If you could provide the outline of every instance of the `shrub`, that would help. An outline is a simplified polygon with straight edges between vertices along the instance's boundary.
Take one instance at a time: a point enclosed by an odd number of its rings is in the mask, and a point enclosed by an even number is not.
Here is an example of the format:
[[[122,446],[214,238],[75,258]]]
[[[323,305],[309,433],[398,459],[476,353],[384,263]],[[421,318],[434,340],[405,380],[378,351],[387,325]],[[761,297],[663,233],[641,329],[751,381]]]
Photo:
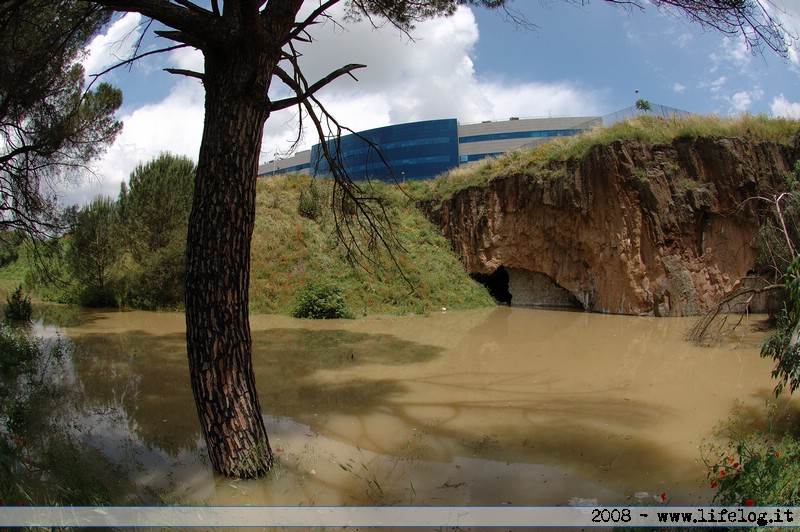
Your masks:
[[[24,293],[21,284],[13,291],[7,299],[4,310],[6,320],[25,321],[30,321],[32,314],[32,307],[30,298]]]
[[[11,384],[20,374],[31,372],[39,349],[23,329],[12,328],[6,325],[0,325],[0,381],[3,385],[0,389],[0,405],[4,404],[3,399],[8,395]]]
[[[717,437],[728,441],[724,444],[709,445],[705,447],[703,459],[707,467],[707,477],[711,488],[716,490],[714,503],[724,506],[795,506],[800,504],[800,441],[788,434],[779,437],[768,431],[746,432],[735,427],[737,423],[732,423],[725,428],[717,431]]]
[[[8,265],[18,260],[19,258],[19,253],[17,248],[9,245],[0,243],[0,267]]]
[[[316,220],[320,216],[321,212],[320,194],[313,179],[312,180],[307,189],[302,189],[299,194],[298,205],[298,213],[302,216],[312,220]]]
[[[313,281],[298,291],[298,301],[292,312],[292,316],[298,318],[321,319],[337,319],[341,318],[350,319],[354,317],[347,307],[341,288],[329,283]]]

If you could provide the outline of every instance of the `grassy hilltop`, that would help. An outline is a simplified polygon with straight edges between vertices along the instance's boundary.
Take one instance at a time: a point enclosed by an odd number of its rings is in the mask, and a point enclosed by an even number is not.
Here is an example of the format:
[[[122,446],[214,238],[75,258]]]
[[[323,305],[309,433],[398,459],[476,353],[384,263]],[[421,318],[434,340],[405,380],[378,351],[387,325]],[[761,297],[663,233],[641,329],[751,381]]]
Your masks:
[[[732,119],[713,116],[693,115],[685,117],[664,118],[645,114],[633,119],[617,123],[606,127],[599,127],[574,136],[559,137],[537,147],[512,151],[497,157],[485,159],[470,165],[454,168],[430,182],[420,183],[416,192],[419,199],[434,201],[450,198],[459,191],[474,186],[482,186],[500,177],[515,175],[526,175],[541,180],[563,177],[564,167],[563,162],[580,159],[588,154],[593,146],[608,145],[616,141],[637,140],[649,145],[667,144],[677,139],[708,137],[748,138],[761,142],[773,142],[787,145],[795,142],[800,134],[800,124],[797,120],[748,115]]]

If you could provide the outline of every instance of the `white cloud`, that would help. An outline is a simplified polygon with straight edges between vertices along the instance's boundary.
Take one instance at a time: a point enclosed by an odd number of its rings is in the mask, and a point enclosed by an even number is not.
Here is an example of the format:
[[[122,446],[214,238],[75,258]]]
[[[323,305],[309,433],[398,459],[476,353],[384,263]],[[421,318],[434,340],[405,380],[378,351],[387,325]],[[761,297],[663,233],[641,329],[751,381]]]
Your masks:
[[[730,112],[733,114],[740,114],[747,113],[751,108],[754,101],[760,100],[763,96],[763,90],[758,88],[748,91],[739,91],[732,95],[729,99],[731,106]]]
[[[748,47],[743,37],[738,37],[734,38],[725,38],[722,42],[722,49],[718,52],[711,52],[710,57],[711,61],[715,68],[722,67],[730,68],[735,67],[741,71],[749,65],[753,57],[753,52]]]
[[[727,76],[721,76],[716,79],[709,81],[703,81],[698,84],[698,88],[704,89],[708,88],[712,94],[718,94],[724,87],[728,80]]]
[[[66,204],[83,204],[97,195],[117,196],[121,182],[127,180],[131,172],[138,164],[147,162],[163,151],[190,157],[196,161],[202,133],[204,109],[202,87],[197,80],[185,78],[178,81],[163,101],[141,107],[122,117],[123,131],[106,153],[95,165],[94,171],[97,177],[81,188],[67,191],[64,198]]]
[[[202,73],[204,68],[204,60],[202,52],[196,49],[190,48],[182,48],[174,51],[169,54],[169,62],[171,66],[180,69],[188,70]]]
[[[556,83],[529,83],[507,84],[499,82],[481,83],[481,89],[492,103],[492,112],[490,116],[476,116],[474,120],[487,118],[496,119],[506,119],[513,116],[520,117],[575,116],[595,115],[600,113],[602,97],[600,92],[584,90],[579,87],[568,82]]]
[[[782,93],[773,99],[770,107],[773,116],[791,118],[796,119],[800,119],[800,101],[794,102],[790,102]]]
[[[87,55],[83,63],[87,76],[99,73],[111,66],[131,57],[142,30],[141,23],[142,16],[137,13],[127,13],[109,26],[105,32],[94,37],[85,50]]]
[[[690,32],[687,31],[680,34],[675,41],[678,47],[684,49],[688,49],[694,41],[694,35]]]
[[[677,93],[684,93],[687,87],[679,82],[675,82],[672,87],[673,91]]]
[[[412,34],[412,39],[389,26],[376,31],[368,21],[347,24],[343,30],[325,25],[315,29],[313,34],[317,42],[308,45],[301,64],[310,79],[316,79],[347,63],[366,64],[367,68],[354,72],[359,82],[343,78],[334,83],[322,93],[322,100],[352,99],[381,94],[388,107],[389,118],[392,123],[444,117],[467,117],[488,111],[490,105],[476,84],[474,68],[470,55],[478,38],[478,29],[472,12],[462,7],[452,17],[435,19],[419,23]]]

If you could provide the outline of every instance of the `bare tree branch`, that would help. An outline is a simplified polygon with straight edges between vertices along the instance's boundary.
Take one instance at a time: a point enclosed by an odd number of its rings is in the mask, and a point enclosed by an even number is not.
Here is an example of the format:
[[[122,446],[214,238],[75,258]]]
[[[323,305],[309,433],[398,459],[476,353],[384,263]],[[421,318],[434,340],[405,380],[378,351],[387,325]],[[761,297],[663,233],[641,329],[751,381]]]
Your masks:
[[[344,128],[328,112],[315,96],[297,64],[298,54],[290,44],[291,52],[286,57],[294,67],[294,77],[277,66],[275,74],[298,95],[307,95],[306,97],[290,99],[305,109],[320,141],[319,148],[334,180],[333,205],[334,225],[338,240],[345,248],[348,258],[366,270],[377,262],[378,248],[386,250],[393,265],[413,291],[413,284],[407,277],[396,256],[395,249],[404,249],[397,239],[380,198],[367,194],[364,189],[353,180],[343,160],[339,144],[344,131],[358,136],[370,146],[391,173],[391,165],[377,145],[348,128]],[[349,73],[346,66],[340,74]]]
[[[292,32],[289,37],[292,40],[297,39],[299,35],[306,31],[309,26],[319,23],[316,20],[321,16],[325,16],[326,11],[342,1],[340,0],[328,0],[324,2],[316,9],[302,22],[298,23]]]
[[[190,45],[184,44],[180,44],[174,46],[158,49],[143,53],[122,61],[113,65],[98,73],[90,75],[92,78],[97,79],[106,74],[116,69],[133,63],[145,57],[184,48]]]
[[[204,79],[204,74],[198,72],[185,69],[169,68],[162,69],[171,74],[182,75],[188,77],[194,78],[203,81]]]
[[[699,345],[711,345],[720,340],[732,331],[741,321],[726,328],[729,313],[736,312],[740,315],[747,314],[755,296],[764,293],[786,289],[784,284],[770,284],[759,288],[744,288],[734,291],[724,298],[708,312],[700,318],[696,324],[691,328],[688,334],[688,339]]]
[[[366,68],[366,65],[360,64],[349,64],[334,71],[316,82],[306,89],[302,89],[295,84],[295,80],[279,67],[275,69],[276,75],[286,84],[294,89],[298,89],[304,91],[293,97],[271,102],[269,110],[274,111],[283,109],[297,105],[303,100],[308,99],[321,89],[340,77],[344,75],[349,75],[357,80],[352,74],[352,71],[362,68]]]
[[[774,202],[777,214],[779,218],[783,231],[791,256],[796,256],[797,254],[796,250],[790,237],[789,231],[786,222],[780,203],[785,197],[789,197],[792,193],[784,192],[777,197]]]
[[[213,13],[198,7],[190,8],[185,5],[195,5],[185,0],[180,4],[165,0],[90,0],[95,3],[113,10],[123,12],[136,12],[160,22],[193,38],[193,45],[201,48],[215,42],[224,42],[228,36],[219,20]]]

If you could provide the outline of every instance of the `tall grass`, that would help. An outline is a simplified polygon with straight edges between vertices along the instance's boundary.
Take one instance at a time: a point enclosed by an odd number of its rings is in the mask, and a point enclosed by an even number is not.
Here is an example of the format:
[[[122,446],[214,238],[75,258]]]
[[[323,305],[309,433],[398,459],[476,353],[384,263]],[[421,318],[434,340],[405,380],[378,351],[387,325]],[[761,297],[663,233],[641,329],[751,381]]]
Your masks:
[[[486,159],[468,166],[456,168],[442,175],[426,186],[419,186],[412,190],[420,200],[446,199],[458,192],[472,186],[480,186],[500,177],[515,175],[527,175],[540,179],[547,179],[563,175],[563,162],[585,157],[594,146],[610,144],[617,141],[637,140],[649,145],[667,144],[679,139],[689,139],[705,137],[737,137],[759,142],[789,143],[800,134],[800,121],[768,117],[761,115],[745,115],[738,118],[726,118],[695,115],[684,117],[663,118],[645,114],[634,119],[614,124],[608,127],[599,127],[575,136],[561,137],[537,147],[513,151],[498,157]]]

